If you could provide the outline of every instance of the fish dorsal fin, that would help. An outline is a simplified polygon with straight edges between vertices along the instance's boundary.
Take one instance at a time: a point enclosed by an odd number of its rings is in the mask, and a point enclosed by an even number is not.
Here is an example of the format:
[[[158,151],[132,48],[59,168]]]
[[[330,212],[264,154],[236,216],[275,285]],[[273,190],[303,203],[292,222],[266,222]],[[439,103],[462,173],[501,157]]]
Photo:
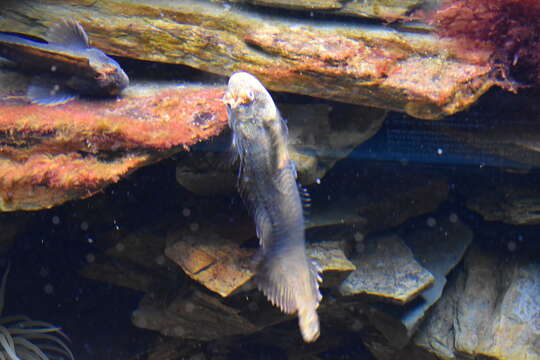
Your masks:
[[[88,36],[83,28],[80,23],[75,20],[64,20],[58,24],[57,24],[50,28],[47,34],[47,41],[52,44],[62,45],[73,48],[88,48],[89,46]]]

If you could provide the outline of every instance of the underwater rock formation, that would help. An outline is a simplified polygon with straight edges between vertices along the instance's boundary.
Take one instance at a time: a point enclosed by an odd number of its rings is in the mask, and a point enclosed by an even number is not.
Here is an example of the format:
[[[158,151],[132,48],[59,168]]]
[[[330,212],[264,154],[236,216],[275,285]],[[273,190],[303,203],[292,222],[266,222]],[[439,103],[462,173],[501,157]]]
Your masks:
[[[229,3],[247,3],[259,6],[264,6],[304,11],[316,12],[324,14],[354,16],[390,20],[406,17],[411,11],[421,9],[427,9],[438,4],[439,0],[396,0],[367,0],[360,1],[338,0],[220,0],[220,2]]]
[[[477,212],[487,221],[500,221],[508,224],[519,225],[540,225],[540,193],[536,184],[524,184],[517,186],[510,184],[502,184],[495,186],[486,186],[477,189],[477,193],[469,198],[467,202],[467,207],[472,210]]]
[[[339,289],[342,296],[359,295],[365,295],[379,300],[403,304],[408,303],[433,284],[434,278],[432,274],[421,266],[414,258],[413,254],[398,236],[393,235],[384,235],[374,238],[368,238],[364,240],[364,249],[354,260],[357,270],[347,277]]]
[[[1,89],[0,97],[0,211],[31,210],[51,207],[73,199],[88,197],[109,184],[115,182],[140,167],[156,161],[220,133],[226,124],[226,113],[220,99],[224,88],[212,86],[178,87],[145,85],[131,87],[123,98],[114,100],[94,100],[80,99],[61,106],[49,107],[29,104],[17,96],[17,90],[9,87]],[[14,74],[1,72],[0,82],[9,81]],[[18,80],[19,85],[25,82]]]
[[[364,342],[379,359],[392,359],[409,343],[431,307],[438,302],[442,295],[447,282],[446,276],[460,263],[473,238],[473,234],[470,228],[461,221],[455,213],[434,218],[429,217],[424,224],[406,235],[404,241],[407,247],[423,269],[433,275],[434,281],[431,287],[423,292],[413,301],[404,306],[399,306],[375,303],[371,305],[368,317],[371,324],[382,335],[378,341],[372,343],[368,337]]]
[[[494,84],[494,70],[490,64],[480,65],[449,57],[444,45],[436,37],[424,33],[400,31],[386,26],[340,24],[333,21],[302,19],[260,14],[236,5],[217,4],[206,1],[157,2],[143,3],[139,1],[119,0],[91,4],[82,0],[64,3],[49,0],[41,1],[11,2],[2,6],[0,31],[10,31],[39,36],[45,31],[40,24],[56,23],[60,18],[73,17],[80,21],[88,33],[92,44],[109,54],[136,59],[186,65],[205,71],[228,76],[234,71],[245,70],[259,78],[268,89],[303,94],[315,97],[406,112],[413,116],[426,119],[437,119],[464,109],[473,103]]]
[[[296,169],[298,173],[299,182],[305,185],[311,184],[319,180],[340,160],[347,157],[355,147],[369,139],[377,133],[386,117],[386,111],[374,108],[341,104],[278,104],[282,116],[287,120],[289,139],[288,148],[291,159],[295,162]],[[177,166],[176,179],[185,188],[197,194],[205,195],[214,194],[234,193],[237,179],[237,173],[235,168],[231,166],[231,154],[227,151],[230,147],[230,140],[219,139],[223,141],[220,150],[216,150],[215,141],[212,147],[202,147],[198,151],[182,154]]]
[[[179,292],[175,298],[169,302],[165,299],[156,297],[151,294],[146,295],[141,302],[138,309],[134,311],[132,320],[134,324],[139,327],[158,331],[164,335],[168,336],[207,341],[235,335],[243,335],[250,334],[260,329],[243,317],[237,309],[223,304],[217,299],[198,290],[185,290]]]
[[[447,360],[454,359],[462,354],[466,358],[483,358],[513,360],[535,360],[540,359],[538,336],[540,332],[540,266],[538,260],[526,255],[521,255],[510,261],[485,249],[474,248],[465,258],[465,267],[446,289],[443,297],[435,306],[433,310],[415,336],[410,346],[399,359],[407,359],[412,357],[419,360],[436,359]]]

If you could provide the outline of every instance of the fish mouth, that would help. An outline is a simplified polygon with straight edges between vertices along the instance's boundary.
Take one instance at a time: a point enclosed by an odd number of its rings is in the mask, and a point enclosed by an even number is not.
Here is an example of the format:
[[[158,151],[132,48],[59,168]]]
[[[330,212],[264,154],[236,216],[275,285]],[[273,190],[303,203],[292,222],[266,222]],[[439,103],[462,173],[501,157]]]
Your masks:
[[[240,105],[245,105],[249,104],[253,102],[255,98],[255,94],[249,89],[240,88],[236,88],[226,92],[222,98],[222,102],[226,105],[230,106],[232,108],[236,108]]]
[[[109,67],[103,68],[99,71],[97,79],[100,84],[100,87],[108,94],[114,96],[119,94],[124,89],[129,85],[129,78],[125,72],[121,68],[113,66],[107,66]]]

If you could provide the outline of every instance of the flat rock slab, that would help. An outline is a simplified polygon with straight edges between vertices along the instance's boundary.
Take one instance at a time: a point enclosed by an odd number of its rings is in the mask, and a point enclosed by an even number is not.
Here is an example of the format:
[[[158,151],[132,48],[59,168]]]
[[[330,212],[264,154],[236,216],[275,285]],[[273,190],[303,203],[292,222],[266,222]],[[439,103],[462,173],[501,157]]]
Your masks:
[[[371,166],[366,165],[352,176],[345,178],[338,187],[325,183],[323,178],[321,186],[332,187],[332,196],[317,196],[316,191],[312,197],[310,212],[313,214],[313,218],[308,217],[308,226],[316,225],[321,226],[355,224],[358,231],[362,234],[383,230],[400,225],[408,219],[434,211],[448,196],[448,181],[435,172],[419,170],[413,173],[399,168],[392,169],[387,167],[375,165]]]
[[[352,260],[357,267],[340,286],[340,293],[345,296],[362,294],[381,300],[400,304],[404,304],[417,297],[420,293],[433,284],[435,278],[415,260],[411,251],[399,236],[390,234],[366,239],[364,251]]]
[[[455,359],[458,354],[464,354],[464,358],[485,358],[501,360],[540,360],[540,264],[537,259],[524,255],[518,256],[510,261],[501,256],[476,248],[467,255],[464,270],[445,292],[442,299],[436,305],[413,339],[413,344],[402,355],[401,359],[409,359],[413,353],[414,358],[420,360],[437,358],[446,360]]]
[[[468,199],[467,204],[468,208],[480,214],[487,221],[499,221],[510,224],[517,225],[540,225],[540,191],[536,185],[525,185],[521,184],[517,185],[509,184],[479,188],[475,195]]]
[[[381,339],[375,345],[367,338],[365,344],[375,356],[381,359],[393,358],[387,354],[396,354],[409,343],[430,308],[440,299],[446,284],[446,276],[462,259],[473,238],[473,234],[470,228],[461,222],[456,214],[451,214],[435,218],[431,217],[427,219],[425,226],[417,226],[417,229],[407,234],[405,238],[406,245],[410,248],[418,262],[434,276],[435,280],[432,287],[423,291],[415,301],[405,306],[389,306],[385,304],[373,304],[368,314],[371,323],[382,335]],[[385,355],[381,355],[381,348],[384,348]]]
[[[277,91],[291,92],[338,101],[406,112],[413,116],[426,119],[436,119],[467,108],[495,83],[494,70],[490,65],[469,64],[448,50],[448,46],[431,35],[402,32],[385,26],[340,24],[332,22],[266,15],[232,6],[202,1],[170,1],[114,0],[95,2],[73,0],[68,3],[49,0],[30,0],[23,2],[10,2],[2,6],[0,31],[19,32],[37,36],[44,35],[47,27],[66,18],[76,18],[86,28],[93,45],[113,55],[143,60],[187,65],[202,70],[228,76],[234,71],[245,70],[259,78],[267,88]]]
[[[213,86],[160,86],[156,84],[142,84],[126,90],[124,98],[103,100],[78,99],[65,104],[51,107],[31,104],[20,98],[15,90],[3,89],[0,98],[0,207],[0,211],[33,210],[55,206],[69,200],[87,197],[140,167],[164,158],[218,134],[227,126],[226,110],[221,101],[224,88]],[[14,73],[0,73],[0,80],[9,79]]]
[[[240,315],[239,311],[223,304],[217,299],[209,295],[196,290],[189,290],[180,293],[170,302],[161,299],[157,296],[152,294],[145,295],[138,308],[133,314],[132,321],[135,326],[146,329],[159,331],[163,335],[167,336],[208,341],[234,335],[249,334],[255,332],[258,328]]]
[[[435,278],[435,285],[421,293],[422,303],[402,315],[401,320],[403,324],[408,330],[408,337],[410,338],[427,312],[440,298],[447,282],[446,277],[461,261],[473,238],[473,231],[459,219],[456,214],[452,213],[436,218],[427,218],[426,228],[421,228],[407,235],[405,239],[406,244],[410,248],[421,265],[433,274]]]
[[[235,3],[246,3],[255,5],[281,8],[297,10],[297,11],[330,13],[334,15],[343,15],[383,19],[394,19],[407,16],[413,11],[419,9],[426,9],[438,2],[435,0],[364,0],[360,1],[338,0],[230,0],[222,2]]]
[[[220,237],[215,234],[208,234],[200,233],[195,236],[182,236],[182,240],[175,243],[164,250],[167,257],[179,265],[189,277],[201,283],[210,290],[215,292],[224,297],[228,296],[238,288],[246,283],[252,278],[253,274],[249,268],[250,264],[250,260],[254,254],[254,250],[240,248],[239,244],[229,239],[225,239]]]
[[[210,290],[225,298],[246,284],[254,275],[251,266],[251,262],[256,253],[256,249],[241,247],[238,239],[222,236],[212,229],[212,224],[203,227],[195,233],[189,229],[183,229],[169,234],[167,242],[169,243],[165,250],[166,256],[180,266],[187,275],[200,283]],[[356,268],[346,257],[341,242],[331,241],[323,243],[310,244],[307,250],[309,255],[318,262],[323,272],[350,272]]]

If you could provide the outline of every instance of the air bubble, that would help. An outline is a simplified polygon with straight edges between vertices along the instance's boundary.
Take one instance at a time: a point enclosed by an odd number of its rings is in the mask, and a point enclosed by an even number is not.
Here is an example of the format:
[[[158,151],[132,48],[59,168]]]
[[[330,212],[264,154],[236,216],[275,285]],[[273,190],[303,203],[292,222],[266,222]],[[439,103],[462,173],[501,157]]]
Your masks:
[[[195,310],[195,306],[194,304],[190,302],[186,302],[184,306],[185,311],[188,313],[190,313],[194,311]]]
[[[250,302],[248,305],[248,310],[252,312],[255,312],[259,310],[259,307],[257,303],[255,302]]]
[[[95,258],[96,259],[94,254],[90,253],[89,253],[85,255],[85,258],[88,263],[92,263],[95,262]]]
[[[362,242],[364,239],[364,234],[363,234],[360,232],[355,232],[354,235],[354,240],[357,242]]]
[[[45,267],[41,267],[39,273],[39,275],[43,278],[47,277],[49,274],[49,270]]]
[[[50,295],[54,293],[54,286],[52,284],[48,283],[44,286],[43,291],[48,295]]]
[[[166,260],[164,256],[162,255],[158,255],[160,256],[157,256],[155,260],[156,264],[160,265],[161,266],[165,264],[165,260]]]

